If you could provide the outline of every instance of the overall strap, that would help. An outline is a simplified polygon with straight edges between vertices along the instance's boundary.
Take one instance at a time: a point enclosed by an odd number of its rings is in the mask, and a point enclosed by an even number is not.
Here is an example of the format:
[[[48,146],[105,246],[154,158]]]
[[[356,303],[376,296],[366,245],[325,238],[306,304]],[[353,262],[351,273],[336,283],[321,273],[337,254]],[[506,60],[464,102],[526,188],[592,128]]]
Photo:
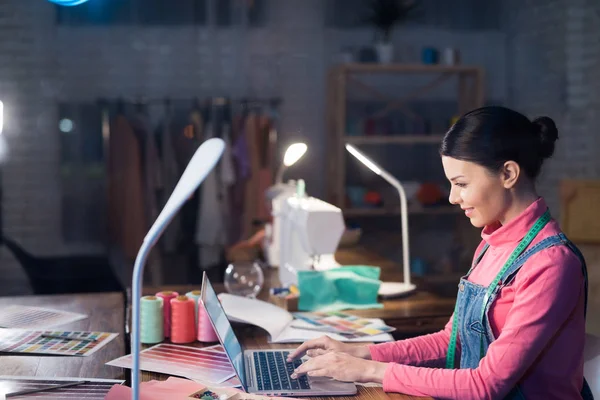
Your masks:
[[[531,256],[543,250],[558,244],[566,244],[563,240],[561,236],[557,234],[553,236],[547,237],[528,249],[522,254],[518,257],[508,270],[506,271],[501,280],[502,285],[506,285],[512,281],[520,269]]]
[[[466,275],[466,277],[468,277],[472,271],[480,262],[486,252],[490,246],[486,241],[485,244],[480,252],[475,259],[472,265],[468,271]]]
[[[588,293],[588,278],[587,267],[584,256],[578,248],[562,233],[560,233],[561,238],[562,238],[566,245],[579,259],[581,263],[582,272],[584,277],[585,291],[584,316],[585,317],[587,313]]]
[[[584,292],[585,290],[584,317],[587,313],[588,291],[588,277],[585,259],[579,249],[571,242],[567,238],[563,233],[559,233],[559,234],[546,238],[535,245],[522,254],[506,272],[502,279],[502,287],[512,282],[516,276],[517,273],[527,260],[536,253],[543,250],[556,245],[565,245],[577,256],[581,263],[582,273],[584,277]]]

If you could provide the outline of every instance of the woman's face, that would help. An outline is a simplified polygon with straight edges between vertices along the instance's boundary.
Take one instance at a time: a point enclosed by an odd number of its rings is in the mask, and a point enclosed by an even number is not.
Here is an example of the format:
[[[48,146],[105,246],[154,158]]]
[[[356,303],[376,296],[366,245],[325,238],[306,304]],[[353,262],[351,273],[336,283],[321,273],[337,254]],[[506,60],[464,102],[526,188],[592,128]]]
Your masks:
[[[470,220],[474,227],[483,227],[498,221],[502,221],[509,204],[508,191],[505,187],[501,174],[494,174],[484,167],[474,163],[443,156],[442,162],[446,177],[451,182],[451,189],[449,199],[450,203],[458,205],[464,210],[465,214]]]

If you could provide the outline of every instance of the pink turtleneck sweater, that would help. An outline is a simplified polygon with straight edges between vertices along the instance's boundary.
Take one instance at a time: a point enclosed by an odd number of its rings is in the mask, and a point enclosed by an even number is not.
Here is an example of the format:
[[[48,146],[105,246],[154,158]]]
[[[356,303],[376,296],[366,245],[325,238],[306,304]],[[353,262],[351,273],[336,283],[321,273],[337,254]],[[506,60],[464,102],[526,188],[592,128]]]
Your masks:
[[[383,387],[385,391],[420,396],[429,396],[439,399],[501,399],[519,382],[526,399],[562,400],[579,399],[583,381],[583,350],[585,338],[584,303],[584,280],[580,261],[570,249],[562,245],[549,248],[531,256],[518,273],[512,284],[503,289],[490,309],[489,319],[496,338],[476,369],[444,369],[448,344],[452,326],[452,317],[443,331],[411,339],[369,346],[373,360],[389,363],[384,374]],[[483,241],[475,252],[477,256],[486,241],[490,246],[481,261],[468,278],[471,282],[488,286],[502,267],[518,243],[547,208],[544,200],[540,198],[517,217],[503,226],[499,224],[485,227],[482,232]],[[552,219],[536,237],[531,245],[560,232],[559,224]]]

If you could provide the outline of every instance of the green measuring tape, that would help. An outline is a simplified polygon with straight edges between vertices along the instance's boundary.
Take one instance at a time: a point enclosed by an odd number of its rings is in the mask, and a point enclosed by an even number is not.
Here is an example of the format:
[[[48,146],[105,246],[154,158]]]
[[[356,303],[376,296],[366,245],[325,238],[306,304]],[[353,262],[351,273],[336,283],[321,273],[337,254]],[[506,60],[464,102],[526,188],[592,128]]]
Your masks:
[[[496,288],[502,277],[514,262],[529,245],[536,236],[551,219],[549,210],[546,211],[535,223],[512,253],[493,281],[488,287],[484,298],[481,312],[480,321],[483,323],[488,302],[490,297]],[[458,301],[457,301],[454,312],[452,328],[446,359],[446,368],[451,369],[455,368],[456,345],[459,320],[457,319]],[[481,333],[480,348],[480,360],[483,356],[484,345],[483,336]]]

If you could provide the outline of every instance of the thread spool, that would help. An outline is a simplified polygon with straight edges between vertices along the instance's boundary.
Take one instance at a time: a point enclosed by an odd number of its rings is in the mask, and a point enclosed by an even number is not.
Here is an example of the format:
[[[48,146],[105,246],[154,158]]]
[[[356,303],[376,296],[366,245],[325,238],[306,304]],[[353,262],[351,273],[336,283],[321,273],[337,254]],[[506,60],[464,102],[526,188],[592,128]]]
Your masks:
[[[140,320],[141,328],[140,337],[141,343],[148,344],[154,344],[162,342],[164,340],[163,299],[155,296],[145,296],[141,298],[140,307]]]
[[[198,309],[198,317],[197,336],[197,340],[205,343],[216,342],[218,341],[218,337],[212,326],[211,322],[205,309],[204,305],[200,303]]]
[[[199,290],[194,290],[187,293],[186,292],[186,296],[193,299],[195,303],[195,323],[197,326],[198,322],[198,310],[199,300],[201,295],[201,291]]]
[[[178,293],[173,291],[163,291],[156,294],[156,296],[163,299],[163,318],[164,326],[163,331],[166,338],[170,337],[171,327],[171,299],[172,299],[178,296]]]
[[[186,296],[178,296],[178,297],[171,299],[171,342],[179,344],[190,343],[195,341],[196,334],[195,319],[194,313],[195,309],[193,299],[189,298]]]

